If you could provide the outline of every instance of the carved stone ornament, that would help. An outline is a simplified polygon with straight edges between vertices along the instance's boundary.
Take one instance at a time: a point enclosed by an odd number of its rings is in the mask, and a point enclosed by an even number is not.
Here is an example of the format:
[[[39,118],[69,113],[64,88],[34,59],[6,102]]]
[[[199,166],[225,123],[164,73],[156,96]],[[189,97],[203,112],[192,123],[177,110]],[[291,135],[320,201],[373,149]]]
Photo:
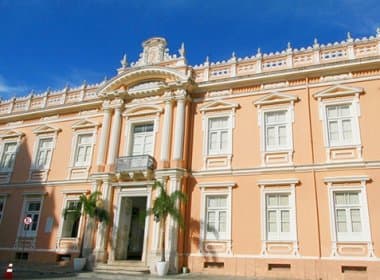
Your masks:
[[[142,58],[145,65],[149,65],[157,63],[164,61],[165,47],[166,49],[167,44],[166,40],[164,38],[156,37],[148,40],[143,43],[143,49]]]

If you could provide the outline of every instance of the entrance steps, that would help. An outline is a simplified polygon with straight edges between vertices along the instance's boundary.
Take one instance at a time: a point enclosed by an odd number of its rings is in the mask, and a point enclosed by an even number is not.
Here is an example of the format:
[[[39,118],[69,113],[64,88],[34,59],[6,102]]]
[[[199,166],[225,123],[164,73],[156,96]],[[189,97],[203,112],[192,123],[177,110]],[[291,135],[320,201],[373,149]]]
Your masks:
[[[104,264],[97,264],[95,268],[94,267],[94,272],[101,273],[113,274],[132,275],[130,274],[136,275],[149,274],[150,272],[149,267],[145,265],[146,264],[140,261],[113,261],[115,262]]]

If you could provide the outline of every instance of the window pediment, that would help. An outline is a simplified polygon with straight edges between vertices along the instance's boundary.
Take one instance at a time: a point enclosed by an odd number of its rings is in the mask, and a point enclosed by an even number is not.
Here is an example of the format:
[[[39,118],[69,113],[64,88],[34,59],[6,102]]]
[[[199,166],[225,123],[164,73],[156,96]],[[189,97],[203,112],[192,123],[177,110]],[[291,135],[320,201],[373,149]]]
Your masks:
[[[217,101],[215,101],[207,103],[207,104],[200,108],[200,111],[203,113],[211,111],[231,110],[235,111],[239,106],[239,104],[235,103],[227,102],[219,100]]]
[[[264,105],[268,105],[286,103],[293,103],[299,99],[298,96],[286,94],[279,93],[275,92],[276,93],[272,93],[261,98],[254,102],[254,105],[259,107]]]
[[[95,128],[99,126],[100,126],[100,124],[91,120],[83,119],[85,120],[81,120],[73,124],[72,127],[73,130],[89,128]]]
[[[53,133],[57,133],[61,131],[61,130],[62,129],[51,126],[47,125],[43,125],[38,127],[33,130],[33,133],[39,135],[37,134]]]
[[[23,132],[19,132],[14,130],[9,130],[5,131],[1,133],[0,134],[0,139],[16,138],[20,138],[19,139],[25,135]]]
[[[312,96],[317,99],[320,100],[325,98],[338,97],[348,96],[353,95],[357,96],[362,93],[363,93],[363,88],[346,86],[342,85],[336,85],[316,93]]]
[[[151,115],[155,114],[159,114],[163,112],[163,110],[160,106],[154,105],[142,105],[138,106],[134,106],[127,109],[125,111],[123,115],[129,117],[136,116]]]

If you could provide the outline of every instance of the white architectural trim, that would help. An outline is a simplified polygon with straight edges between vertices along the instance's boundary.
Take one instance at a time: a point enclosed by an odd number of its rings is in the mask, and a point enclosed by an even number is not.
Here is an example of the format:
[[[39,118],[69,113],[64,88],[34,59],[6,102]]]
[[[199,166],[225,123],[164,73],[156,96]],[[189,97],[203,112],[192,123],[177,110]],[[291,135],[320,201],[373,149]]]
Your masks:
[[[355,177],[347,177],[347,181],[344,181],[344,177],[325,178],[325,183],[327,184],[328,190],[330,220],[330,224],[331,248],[331,257],[335,257],[340,256],[338,252],[338,246],[339,242],[350,243],[358,243],[356,242],[366,243],[368,247],[368,253],[367,257],[371,258],[375,257],[372,240],[370,222],[369,217],[367,196],[366,187],[367,176],[357,176]],[[336,227],[335,216],[334,196],[334,192],[338,192],[341,191],[343,192],[348,191],[357,191],[359,194],[361,206],[361,222],[362,230],[361,237],[357,240],[346,239],[342,240],[338,240],[338,235]],[[342,185],[343,182],[349,183],[358,182],[358,186],[346,185]],[[340,185],[333,185],[337,183]]]
[[[95,122],[91,120],[85,119],[83,119],[78,121],[72,125],[72,129],[75,130],[90,128],[96,128],[101,125],[100,124],[100,123]]]
[[[237,184],[233,182],[206,182],[198,184],[201,191],[201,198],[200,221],[200,234],[199,245],[200,253],[204,253],[204,243],[208,241],[213,242],[226,242],[226,254],[229,255],[233,254],[232,249],[232,190]],[[206,218],[207,210],[206,208],[207,196],[221,196],[227,196],[227,228],[226,237],[222,239],[214,240],[207,240],[206,235]]]
[[[287,94],[277,92],[273,92],[273,93],[264,96],[253,102],[253,104],[259,108],[262,106],[267,105],[277,104],[286,103],[290,103],[292,104],[299,99],[298,96]]]
[[[217,100],[212,102],[207,103],[203,106],[200,108],[200,112],[204,113],[206,112],[222,110],[230,110],[235,111],[238,107],[239,109],[239,104],[230,102],[228,102],[221,100]]]
[[[326,98],[337,97],[341,97],[349,95],[353,95],[357,96],[362,93],[363,93],[363,88],[355,87],[353,87],[345,85],[337,84],[326,89],[313,94],[313,97],[319,100]]]
[[[261,255],[263,256],[272,255],[268,251],[268,242],[283,243],[292,243],[292,251],[291,255],[299,257],[298,238],[297,216],[296,201],[296,185],[300,180],[292,178],[293,179],[266,180],[258,180],[258,184],[260,187],[260,196],[261,204],[260,202],[261,214],[260,218],[261,222],[261,240],[262,244]],[[267,233],[266,211],[267,206],[266,197],[267,194],[273,194],[284,193],[289,193],[290,220],[290,229],[289,238],[283,240],[279,239],[272,240],[268,238]]]
[[[121,188],[117,195],[116,202],[117,200],[116,212],[114,216],[112,230],[111,234],[113,242],[113,246],[111,246],[111,250],[108,261],[111,262],[115,260],[115,247],[117,244],[118,227],[120,218],[120,208],[122,198],[127,197],[138,197],[143,196],[147,198],[147,202],[146,209],[149,209],[151,207],[152,187],[151,182],[145,182],[145,185],[140,184],[139,186],[128,188]],[[149,216],[145,216],[144,238],[144,242],[142,256],[142,262],[147,263],[148,259],[148,233],[150,232],[149,225]]]
[[[134,117],[147,115],[156,114],[160,115],[163,111],[164,110],[160,107],[162,106],[153,105],[145,104],[147,105],[141,104],[140,105],[136,105],[129,107],[123,112],[123,116],[130,117]]]
[[[365,184],[365,182],[370,180],[370,177],[366,175],[359,175],[355,176],[345,176],[329,177],[325,177],[324,180],[325,183],[345,183],[360,182],[363,184]]]

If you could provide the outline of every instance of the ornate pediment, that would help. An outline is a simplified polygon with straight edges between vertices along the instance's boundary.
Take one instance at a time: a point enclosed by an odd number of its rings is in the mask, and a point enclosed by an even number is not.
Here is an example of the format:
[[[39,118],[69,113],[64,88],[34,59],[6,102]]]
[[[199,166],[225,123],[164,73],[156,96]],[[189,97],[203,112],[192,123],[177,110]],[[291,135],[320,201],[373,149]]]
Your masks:
[[[200,109],[201,112],[215,111],[222,110],[234,110],[239,107],[239,104],[235,103],[219,100],[217,101],[213,101],[208,103],[202,107]]]
[[[275,92],[276,93],[272,93],[261,98],[254,102],[254,105],[259,106],[276,104],[285,103],[292,103],[298,100],[298,96],[286,94]]]
[[[14,130],[8,130],[0,132],[0,139],[15,138],[20,138],[24,136],[25,134],[23,132],[19,132]]]
[[[314,98],[321,99],[335,97],[354,95],[358,96],[359,94],[363,93],[363,88],[340,85],[335,85],[324,90],[316,93],[314,94]]]
[[[159,106],[155,105],[138,105],[131,107],[126,110],[125,109],[124,115],[128,117],[135,116],[140,116],[147,115],[158,114],[162,113],[163,109]]]
[[[98,96],[117,95],[122,95],[126,96],[130,95],[134,96],[138,93],[148,95],[154,93],[158,90],[172,85],[176,86],[187,83],[190,77],[181,72],[174,69],[158,66],[146,66],[142,68],[133,68],[129,71],[123,72],[107,82],[98,90],[97,94]]]
[[[72,125],[72,129],[76,130],[79,129],[91,128],[95,128],[99,126],[100,126],[100,124],[91,120],[84,119],[77,122]]]
[[[57,133],[62,130],[59,128],[58,128],[51,126],[47,125],[43,125],[38,127],[33,130],[33,133],[37,134],[52,133]]]

